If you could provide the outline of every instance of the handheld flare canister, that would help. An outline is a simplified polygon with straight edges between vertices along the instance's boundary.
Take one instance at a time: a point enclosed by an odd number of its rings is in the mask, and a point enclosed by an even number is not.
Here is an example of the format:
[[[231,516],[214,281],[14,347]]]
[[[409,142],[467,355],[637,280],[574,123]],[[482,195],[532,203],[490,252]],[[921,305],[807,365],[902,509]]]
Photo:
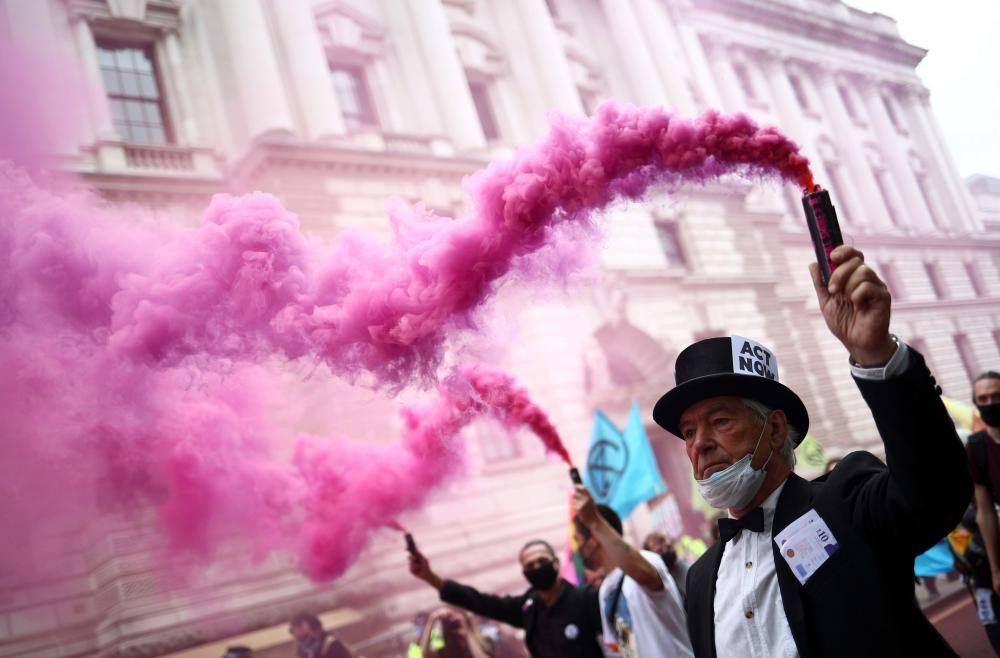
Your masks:
[[[579,470],[575,467],[571,467],[569,470],[569,474],[570,478],[574,485],[582,485],[583,483]]]
[[[835,209],[830,198],[829,192],[815,185],[810,193],[807,189],[802,199],[803,206],[814,247],[823,283],[828,284],[832,273],[837,264],[831,260],[830,255],[834,248],[843,244],[843,241]]]
[[[415,557],[421,556],[414,539],[411,533],[407,532],[404,535],[406,545],[406,549],[409,553]]]

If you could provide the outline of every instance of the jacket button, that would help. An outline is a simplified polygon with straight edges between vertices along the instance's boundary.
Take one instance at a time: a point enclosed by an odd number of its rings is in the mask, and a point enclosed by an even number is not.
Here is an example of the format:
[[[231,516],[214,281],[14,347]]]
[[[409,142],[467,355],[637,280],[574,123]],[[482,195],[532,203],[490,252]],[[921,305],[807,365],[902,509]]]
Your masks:
[[[746,610],[744,614],[747,619],[751,619],[755,616],[753,610]]]
[[[745,563],[745,567],[748,569],[752,568],[753,564],[752,561],[749,561]]]

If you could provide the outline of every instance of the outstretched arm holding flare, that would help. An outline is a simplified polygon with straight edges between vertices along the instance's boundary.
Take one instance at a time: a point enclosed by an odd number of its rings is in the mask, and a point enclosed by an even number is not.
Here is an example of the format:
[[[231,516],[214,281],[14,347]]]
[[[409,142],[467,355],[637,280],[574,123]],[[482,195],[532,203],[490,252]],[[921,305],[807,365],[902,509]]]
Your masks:
[[[852,246],[842,245],[833,250],[831,257],[837,266],[828,283],[824,285],[816,262],[809,265],[820,309],[830,331],[847,349],[862,394],[871,409],[885,447],[886,471],[868,480],[851,502],[863,525],[883,538],[908,538],[911,550],[917,553],[927,548],[954,527],[972,494],[964,451],[940,398],[940,389],[933,393],[936,384],[919,354],[890,335],[891,296],[887,286],[865,262],[863,253]],[[904,413],[918,399],[928,399],[920,412]],[[863,376],[867,372],[880,373],[875,376]]]
[[[574,487],[573,506],[576,517],[600,546],[613,566],[619,567],[628,576],[632,578],[648,591],[658,592],[664,590],[665,586],[659,572],[639,551],[627,543],[624,539],[598,512],[595,501],[585,486],[579,484]],[[584,542],[580,542],[581,548]]]

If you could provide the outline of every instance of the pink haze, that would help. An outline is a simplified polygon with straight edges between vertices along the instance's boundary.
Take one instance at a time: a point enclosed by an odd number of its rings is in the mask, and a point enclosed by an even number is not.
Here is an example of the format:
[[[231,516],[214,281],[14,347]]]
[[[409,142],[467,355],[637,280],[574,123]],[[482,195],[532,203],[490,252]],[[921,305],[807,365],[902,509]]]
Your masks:
[[[809,169],[794,144],[774,129],[758,128],[747,116],[708,112],[692,121],[655,108],[640,109],[604,104],[593,118],[555,117],[550,134],[509,161],[494,163],[467,181],[475,211],[459,219],[446,218],[418,209],[395,209],[390,215],[394,239],[387,245],[360,231],[345,232],[327,246],[301,233],[297,218],[270,195],[215,196],[196,230],[181,230],[127,217],[85,192],[58,194],[40,188],[22,171],[0,163],[0,439],[0,529],[20,542],[0,542],[0,575],[4,581],[44,565],[39,541],[92,524],[106,514],[134,514],[151,506],[158,511],[170,556],[207,555],[217,543],[239,535],[260,555],[274,549],[299,551],[304,572],[318,581],[337,577],[356,559],[374,532],[421,505],[440,484],[463,469],[461,429],[481,415],[496,416],[507,428],[528,427],[561,459],[571,461],[552,424],[509,376],[493,370],[441,367],[450,347],[489,329],[480,325],[482,308],[505,281],[526,285],[559,283],[585,265],[571,241],[591,239],[589,215],[618,199],[639,199],[652,184],[702,181],[727,173],[804,181]],[[274,359],[314,359],[348,380],[359,378],[384,391],[437,386],[437,397],[403,408],[404,432],[394,445],[373,445],[342,439],[299,436],[291,464],[275,458],[273,449],[288,439],[274,434],[262,409],[274,390]],[[0,146],[8,157],[33,162],[39,146],[47,144],[28,112],[6,106],[0,114]],[[0,88],[12,75],[0,64]]]

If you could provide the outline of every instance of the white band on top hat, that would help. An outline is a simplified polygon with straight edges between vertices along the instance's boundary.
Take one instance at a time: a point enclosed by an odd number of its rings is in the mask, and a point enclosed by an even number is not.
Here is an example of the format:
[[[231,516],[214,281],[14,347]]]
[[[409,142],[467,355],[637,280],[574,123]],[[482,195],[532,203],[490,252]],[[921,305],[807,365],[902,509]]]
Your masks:
[[[733,373],[738,374],[761,377],[779,382],[777,359],[770,350],[752,339],[736,335],[730,335],[733,364]]]

